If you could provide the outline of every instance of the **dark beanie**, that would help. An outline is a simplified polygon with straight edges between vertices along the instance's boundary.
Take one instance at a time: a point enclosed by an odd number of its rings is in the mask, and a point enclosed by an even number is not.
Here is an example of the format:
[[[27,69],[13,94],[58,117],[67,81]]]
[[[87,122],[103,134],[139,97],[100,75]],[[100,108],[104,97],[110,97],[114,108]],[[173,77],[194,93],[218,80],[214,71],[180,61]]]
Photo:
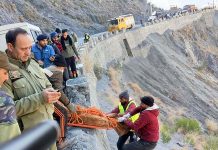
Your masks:
[[[121,94],[120,92],[119,98],[122,99],[120,98],[124,98],[128,100],[129,100],[129,94],[127,90],[125,92],[124,90]]]
[[[37,41],[42,41],[40,40],[48,39],[48,36],[45,34],[41,34],[37,36]]]
[[[54,65],[56,65],[58,67],[67,67],[67,64],[65,58],[61,55],[56,55],[55,58],[54,63],[53,61]]]
[[[54,32],[50,33],[51,40],[52,39],[57,36],[58,36],[58,33],[57,32]]]
[[[63,29],[62,32],[63,33],[68,32],[68,30],[67,29]]]
[[[61,33],[61,31],[58,27],[57,29],[56,27],[55,32],[60,33]]]
[[[150,107],[152,107],[154,103],[154,99],[152,97],[148,96],[145,96],[141,98],[141,102],[149,106]]]

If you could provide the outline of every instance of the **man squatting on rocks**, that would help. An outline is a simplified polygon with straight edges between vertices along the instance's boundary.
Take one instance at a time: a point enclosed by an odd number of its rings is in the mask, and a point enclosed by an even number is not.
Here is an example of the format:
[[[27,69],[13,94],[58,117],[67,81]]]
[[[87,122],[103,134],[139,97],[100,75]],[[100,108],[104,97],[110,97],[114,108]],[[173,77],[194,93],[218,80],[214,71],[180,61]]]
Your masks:
[[[140,139],[141,140],[124,145],[123,150],[152,150],[155,148],[159,138],[159,122],[158,124],[159,107],[154,103],[154,99],[152,97],[148,96],[145,96],[140,99],[142,101],[141,102],[140,106],[136,108],[131,112],[127,114],[122,117],[118,118],[119,123],[120,122],[123,122],[130,128],[134,130],[136,134]],[[140,113],[140,115],[139,117],[134,123],[128,119],[129,117],[134,115],[138,113]]]

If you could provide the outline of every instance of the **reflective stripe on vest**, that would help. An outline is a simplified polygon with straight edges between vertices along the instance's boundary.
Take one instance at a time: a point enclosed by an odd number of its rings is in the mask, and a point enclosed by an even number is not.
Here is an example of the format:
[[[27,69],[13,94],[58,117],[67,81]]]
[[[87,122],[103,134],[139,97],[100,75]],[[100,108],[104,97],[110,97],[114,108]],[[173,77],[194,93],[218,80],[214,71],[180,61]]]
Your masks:
[[[133,123],[134,122],[139,118],[139,113],[135,114],[134,116],[130,117],[130,119]],[[121,102],[118,107],[119,107],[119,113],[124,114],[125,112],[125,111],[122,105],[121,106]],[[131,100],[127,106],[126,109],[127,111],[129,107],[132,103],[135,104],[136,107],[136,104],[134,100]]]

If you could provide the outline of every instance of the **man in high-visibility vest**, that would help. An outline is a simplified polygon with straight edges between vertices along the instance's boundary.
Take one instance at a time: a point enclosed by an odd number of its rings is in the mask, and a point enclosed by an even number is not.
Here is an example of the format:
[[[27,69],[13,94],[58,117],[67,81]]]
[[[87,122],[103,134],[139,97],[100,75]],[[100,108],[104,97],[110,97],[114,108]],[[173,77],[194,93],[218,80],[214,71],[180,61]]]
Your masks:
[[[84,36],[84,43],[87,43],[89,41],[90,37],[91,36],[87,33],[85,33]]]
[[[121,117],[126,114],[130,113],[132,111],[136,108],[136,104],[135,101],[130,99],[128,91],[123,91],[125,92],[120,93],[119,98],[120,99],[120,103],[115,109],[111,111],[112,112],[108,114],[108,116],[112,116],[113,114],[113,117]],[[130,137],[130,141],[129,141],[130,143],[134,141],[134,137],[133,139],[134,134],[133,131],[129,131],[127,134],[120,136],[118,140],[117,145],[118,150],[121,150],[127,139]],[[139,115],[140,114],[137,114],[135,115],[130,118],[132,122],[134,122],[138,119]]]

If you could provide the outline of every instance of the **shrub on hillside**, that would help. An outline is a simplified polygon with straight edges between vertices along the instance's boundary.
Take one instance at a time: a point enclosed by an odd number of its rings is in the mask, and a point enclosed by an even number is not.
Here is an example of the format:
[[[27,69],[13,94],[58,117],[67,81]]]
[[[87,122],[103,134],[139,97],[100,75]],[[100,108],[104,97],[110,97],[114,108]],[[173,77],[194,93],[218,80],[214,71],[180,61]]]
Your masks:
[[[200,125],[198,121],[194,119],[185,118],[181,118],[181,119],[176,120],[176,130],[180,129],[185,133],[196,132],[196,133],[200,132]]]
[[[168,125],[165,124],[161,126],[161,138],[163,142],[163,143],[167,143],[171,140],[171,136],[170,129]]]
[[[204,148],[206,150],[217,150],[218,148],[218,137],[214,136],[209,136],[211,137],[207,138],[207,143]]]

